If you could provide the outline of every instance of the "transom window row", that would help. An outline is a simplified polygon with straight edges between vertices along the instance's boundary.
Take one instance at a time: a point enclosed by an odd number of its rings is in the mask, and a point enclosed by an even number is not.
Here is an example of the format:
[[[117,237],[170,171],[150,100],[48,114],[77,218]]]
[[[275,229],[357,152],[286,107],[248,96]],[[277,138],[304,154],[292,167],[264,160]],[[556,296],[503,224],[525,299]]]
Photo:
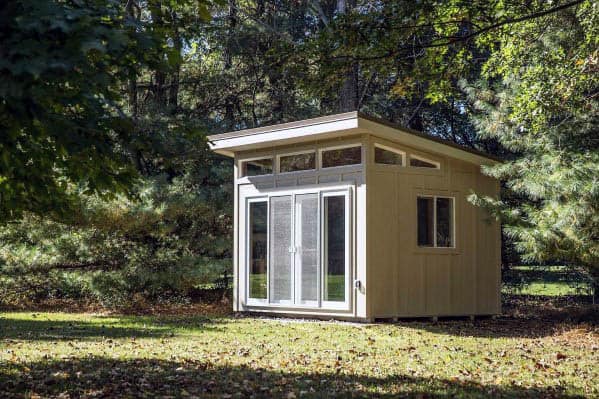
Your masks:
[[[319,150],[320,169],[354,165],[362,163],[362,145],[348,145],[341,147],[328,148]],[[316,150],[276,155],[277,173],[284,173],[302,171],[317,170]],[[275,157],[268,156],[241,161],[241,177],[273,174],[275,170]],[[376,164],[406,166],[406,152],[376,143],[375,145],[374,160]],[[440,163],[410,153],[408,166],[416,168],[425,168],[440,169]]]
[[[329,148],[319,150],[320,168],[327,168],[360,164],[362,163],[362,148],[360,144]],[[317,163],[316,150],[309,150],[300,152],[277,155],[276,159],[278,168],[276,172],[281,173],[315,170],[317,169]],[[274,157],[270,156],[246,160],[241,161],[241,177],[273,174],[274,170]]]

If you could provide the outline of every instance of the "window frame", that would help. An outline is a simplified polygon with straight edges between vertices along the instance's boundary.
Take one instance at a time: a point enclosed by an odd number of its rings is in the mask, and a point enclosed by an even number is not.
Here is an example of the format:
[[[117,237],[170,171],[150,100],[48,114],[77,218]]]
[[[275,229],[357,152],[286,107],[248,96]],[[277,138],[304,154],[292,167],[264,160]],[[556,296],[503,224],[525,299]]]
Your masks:
[[[373,148],[373,161],[375,165],[380,165],[394,167],[400,166],[401,167],[405,167],[407,163],[407,154],[405,151],[398,149],[382,144],[375,142]],[[376,162],[376,148],[378,148],[398,154],[402,156],[402,164],[390,164],[380,163]]]
[[[352,300],[351,296],[352,286],[351,281],[352,267],[351,269],[352,261],[351,257],[352,251],[352,244],[351,195],[351,188],[346,189],[321,191],[319,200],[320,212],[320,238],[321,242],[320,255],[320,301],[322,309],[348,310],[351,308],[350,301]],[[343,195],[345,207],[344,211],[345,215],[345,224],[344,229],[345,239],[345,262],[344,269],[345,273],[344,286],[344,301],[327,301],[324,299],[326,291],[325,283],[326,279],[324,266],[328,249],[325,244],[327,226],[326,222],[325,201],[326,197],[334,197]]]
[[[416,194],[416,235],[415,233],[416,240],[416,247],[420,250],[434,249],[435,250],[454,250],[457,248],[456,241],[456,196],[421,194]],[[433,200],[433,246],[418,245],[418,230],[419,226],[418,223],[417,202],[419,198],[429,198]],[[437,246],[437,198],[452,199],[451,214],[451,236],[452,246]]]
[[[353,143],[335,146],[324,147],[318,149],[318,170],[331,170],[337,168],[341,168],[354,167],[358,165],[364,165],[364,152],[363,154],[364,148],[363,143],[357,142],[358,143]],[[358,146],[360,149],[360,162],[353,164],[347,164],[335,166],[325,167],[323,165],[323,153],[327,151],[339,150],[349,148],[353,148]]]
[[[316,171],[318,168],[318,163],[319,163],[317,150],[314,149],[304,150],[287,153],[276,154],[276,174],[280,174],[303,173]],[[306,154],[310,154],[313,153],[315,158],[314,163],[314,168],[301,170],[291,171],[282,172],[280,167],[281,167],[280,161],[282,157]]]
[[[274,157],[271,155],[265,155],[263,156],[259,156],[248,158],[240,159],[238,160],[239,164],[239,178],[250,178],[266,176],[272,176],[275,174],[275,170],[276,166]],[[247,175],[243,174],[244,169],[243,166],[244,163],[258,160],[262,160],[265,159],[270,159],[272,163],[271,173],[264,174],[258,175]]]
[[[245,263],[241,269],[244,281],[238,280],[245,292],[242,293],[241,300],[244,306],[266,309],[303,309],[315,311],[347,313],[352,312],[353,304],[354,288],[352,282],[355,274],[353,252],[354,248],[353,233],[354,224],[353,217],[354,204],[353,200],[355,187],[351,184],[343,184],[335,183],[298,189],[269,191],[263,194],[253,193],[242,195],[241,199],[245,205],[243,220],[245,224],[243,231],[244,237],[239,236],[243,243],[243,256],[239,259],[245,259]],[[293,242],[295,246],[296,195],[317,193],[319,206],[318,215],[319,224],[318,229],[319,242],[318,247],[319,276],[318,283],[318,302],[296,303],[297,286],[292,286],[292,300],[283,302],[271,302],[270,281],[271,268],[270,261],[270,224],[271,198],[290,195],[292,198]],[[345,301],[324,301],[324,278],[323,274],[324,248],[322,244],[324,240],[322,221],[325,215],[323,211],[324,197],[335,196],[344,196],[345,204],[345,255]],[[251,265],[249,259],[250,250],[248,245],[250,228],[248,211],[250,202],[267,202],[267,246],[268,250],[267,261],[267,299],[250,298],[250,269]],[[297,278],[294,254],[293,265],[293,281]]]
[[[420,161],[429,163],[436,166],[433,168],[418,166],[412,166],[410,162],[407,163],[407,166],[411,168],[416,168],[424,170],[440,170],[441,168],[441,164],[439,161],[435,161],[431,159],[427,158],[414,154],[410,153],[409,157],[411,162],[412,158]]]

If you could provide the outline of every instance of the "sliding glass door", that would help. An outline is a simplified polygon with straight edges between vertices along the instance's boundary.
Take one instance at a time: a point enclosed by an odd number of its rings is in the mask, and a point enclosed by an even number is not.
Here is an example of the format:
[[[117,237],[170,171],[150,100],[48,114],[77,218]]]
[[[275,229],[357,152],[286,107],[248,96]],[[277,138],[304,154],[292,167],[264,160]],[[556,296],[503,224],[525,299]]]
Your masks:
[[[339,191],[293,192],[246,200],[246,258],[247,262],[246,275],[247,298],[249,304],[334,308],[347,308],[349,303],[350,269],[349,264],[350,210],[349,189]]]
[[[322,199],[323,216],[322,220],[323,228],[323,275],[324,279],[323,288],[323,302],[327,303],[329,307],[333,307],[345,302],[347,297],[348,279],[348,261],[347,256],[348,250],[346,210],[347,205],[346,196],[338,193],[325,193]]]
[[[298,302],[304,305],[318,306],[319,262],[319,242],[318,193],[310,193],[306,194],[296,195],[295,218],[295,240],[296,238],[295,258],[296,296],[299,300]]]
[[[293,262],[292,255],[293,251],[292,220],[292,203],[293,197],[289,194],[288,196],[270,197],[270,216],[269,221],[270,243],[270,253],[269,276],[270,280],[269,289],[271,303],[286,304],[291,304],[293,300]]]

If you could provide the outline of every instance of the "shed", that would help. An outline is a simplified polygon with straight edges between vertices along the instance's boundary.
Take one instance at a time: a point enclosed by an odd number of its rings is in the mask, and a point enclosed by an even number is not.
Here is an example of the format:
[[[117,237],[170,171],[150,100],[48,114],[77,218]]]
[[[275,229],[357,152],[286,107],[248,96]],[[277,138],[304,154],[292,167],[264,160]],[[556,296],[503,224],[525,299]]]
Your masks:
[[[235,311],[370,321],[379,318],[493,315],[500,312],[500,225],[483,210],[468,203],[467,198],[471,192],[499,197],[499,182],[481,173],[481,166],[496,163],[495,159],[477,151],[355,112],[350,112],[305,120],[209,136],[211,148],[217,152],[234,158],[234,283],[233,306]]]

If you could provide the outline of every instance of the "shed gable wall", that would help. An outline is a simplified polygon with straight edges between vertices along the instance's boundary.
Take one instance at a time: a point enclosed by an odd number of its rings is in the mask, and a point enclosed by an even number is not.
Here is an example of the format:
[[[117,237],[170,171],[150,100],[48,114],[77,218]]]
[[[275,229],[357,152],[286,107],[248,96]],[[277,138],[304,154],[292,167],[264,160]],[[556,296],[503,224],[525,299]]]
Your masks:
[[[367,212],[369,293],[367,297],[373,317],[395,317],[494,314],[500,311],[500,230],[498,222],[490,221],[485,211],[469,203],[466,198],[472,191],[497,197],[499,188],[498,182],[482,174],[478,166],[448,157],[399,145],[394,145],[399,149],[428,157],[441,163],[440,170],[381,165],[370,162],[367,166],[368,203]],[[422,248],[417,246],[416,237],[417,228],[416,199],[418,195],[435,195],[455,197],[455,248]],[[373,135],[368,142],[371,149],[382,140]]]

